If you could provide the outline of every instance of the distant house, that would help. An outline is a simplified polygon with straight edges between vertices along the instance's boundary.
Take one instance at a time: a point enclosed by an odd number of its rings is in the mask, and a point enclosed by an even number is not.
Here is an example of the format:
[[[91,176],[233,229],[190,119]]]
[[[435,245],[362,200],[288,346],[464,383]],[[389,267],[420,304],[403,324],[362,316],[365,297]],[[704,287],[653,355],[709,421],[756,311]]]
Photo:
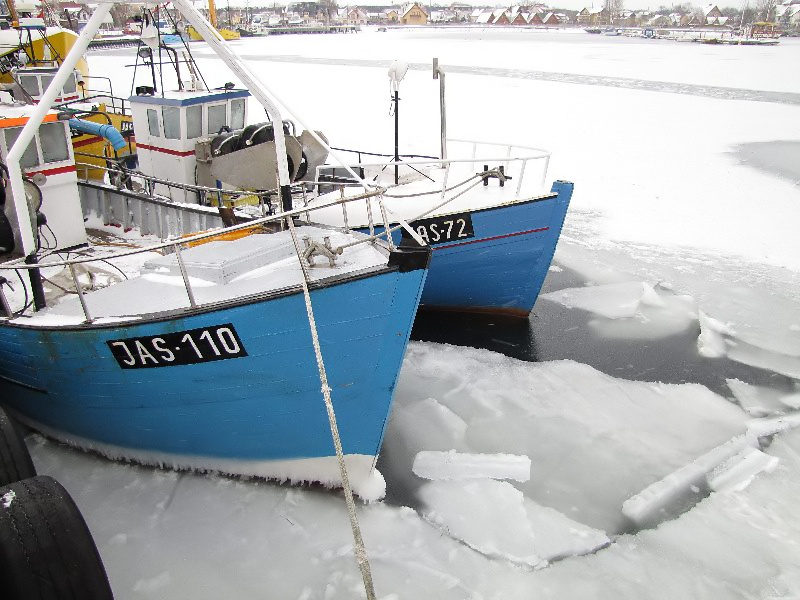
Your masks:
[[[407,5],[400,11],[400,23],[404,25],[425,25],[428,21],[428,12],[419,4],[415,2]]]
[[[383,22],[395,24],[399,22],[399,16],[398,11],[392,8],[385,10],[382,14]]]
[[[474,22],[478,24],[489,24],[494,21],[494,16],[493,11],[489,10],[481,10],[475,18]]]
[[[609,23],[608,11],[605,7],[597,8],[594,7],[590,8],[584,8],[579,11],[576,16],[576,21],[579,25],[588,26],[595,26]]]
[[[562,24],[561,18],[555,13],[550,12],[545,15],[542,19],[543,24],[547,26],[558,26]]]
[[[528,25],[530,20],[530,15],[526,13],[518,12],[511,21],[511,25]]]
[[[368,16],[366,12],[360,7],[355,6],[353,7],[348,7],[346,13],[346,23],[354,25],[362,25],[367,23]]]
[[[673,27],[673,22],[669,15],[660,14],[652,17],[646,24],[652,27]]]
[[[785,28],[789,30],[796,30],[800,29],[800,3],[793,3],[785,2],[785,3],[776,7],[776,20]]]
[[[528,24],[531,25],[538,26],[543,25],[542,16],[538,13],[532,13],[528,21]]]
[[[495,16],[495,18],[492,22],[493,25],[509,25],[511,22],[509,18],[508,13],[504,10]]]

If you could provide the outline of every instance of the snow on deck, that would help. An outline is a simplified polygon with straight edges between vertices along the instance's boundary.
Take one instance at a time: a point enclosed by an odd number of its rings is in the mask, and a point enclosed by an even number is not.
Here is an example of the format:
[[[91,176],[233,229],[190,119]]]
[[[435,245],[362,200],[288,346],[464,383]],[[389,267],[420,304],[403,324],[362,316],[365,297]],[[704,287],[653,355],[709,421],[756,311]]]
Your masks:
[[[227,301],[254,294],[265,293],[301,285],[303,274],[289,231],[272,234],[255,234],[232,241],[212,241],[181,252],[192,292],[198,305]],[[175,253],[164,256],[148,260],[142,267],[141,275],[89,293],[85,297],[92,319],[124,318],[189,307],[189,299]],[[309,275],[312,282],[343,275],[386,264],[386,254],[374,246],[364,243],[345,249],[331,268],[326,257],[315,257]],[[54,305],[29,317],[15,320],[29,325],[55,326],[81,323],[85,318],[78,296],[71,295]],[[329,236],[333,248],[355,241],[357,234],[349,235],[316,227],[302,227],[297,230],[301,246],[305,235],[322,244],[324,236]]]

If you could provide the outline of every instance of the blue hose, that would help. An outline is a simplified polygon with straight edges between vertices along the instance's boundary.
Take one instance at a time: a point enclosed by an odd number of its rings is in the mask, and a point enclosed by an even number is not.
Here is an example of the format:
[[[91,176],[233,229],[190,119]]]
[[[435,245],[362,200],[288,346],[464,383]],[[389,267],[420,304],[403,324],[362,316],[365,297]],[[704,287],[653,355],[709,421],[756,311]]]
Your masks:
[[[114,149],[118,151],[125,147],[127,143],[118,130],[113,126],[109,124],[100,124],[75,118],[71,118],[68,122],[71,129],[83,133],[98,135],[108,140],[112,145]]]

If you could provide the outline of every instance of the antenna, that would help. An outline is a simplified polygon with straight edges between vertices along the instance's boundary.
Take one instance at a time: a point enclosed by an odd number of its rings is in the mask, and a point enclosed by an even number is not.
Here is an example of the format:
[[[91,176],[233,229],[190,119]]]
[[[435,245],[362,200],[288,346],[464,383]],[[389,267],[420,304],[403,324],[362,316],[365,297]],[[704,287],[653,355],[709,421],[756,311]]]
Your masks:
[[[395,167],[395,184],[399,184],[399,172],[398,163],[400,159],[399,154],[399,84],[405,76],[408,70],[408,64],[401,61],[395,61],[389,66],[388,74],[390,81],[390,90],[392,94],[392,109],[389,114],[394,114],[395,120],[395,153],[394,157]]]

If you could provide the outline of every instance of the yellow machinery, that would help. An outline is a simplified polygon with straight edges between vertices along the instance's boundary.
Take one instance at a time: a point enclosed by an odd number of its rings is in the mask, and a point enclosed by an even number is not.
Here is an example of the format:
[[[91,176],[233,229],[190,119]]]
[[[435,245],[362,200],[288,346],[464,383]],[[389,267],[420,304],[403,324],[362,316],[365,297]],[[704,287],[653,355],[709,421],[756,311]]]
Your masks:
[[[25,53],[27,64],[31,66],[46,65],[59,65],[77,40],[78,35],[73,31],[59,27],[45,27],[41,25],[26,26],[24,22],[16,28],[0,30],[0,63],[18,61],[20,53]],[[85,76],[88,76],[88,65],[83,57],[76,66],[77,70]],[[7,83],[12,81],[7,69],[0,68],[0,81]]]
[[[212,25],[219,32],[223,39],[228,40],[239,39],[240,35],[238,31],[225,27],[219,28],[218,26],[214,0],[208,0],[209,20]],[[188,26],[186,30],[192,41],[202,41],[202,38],[198,32],[192,27]]]

